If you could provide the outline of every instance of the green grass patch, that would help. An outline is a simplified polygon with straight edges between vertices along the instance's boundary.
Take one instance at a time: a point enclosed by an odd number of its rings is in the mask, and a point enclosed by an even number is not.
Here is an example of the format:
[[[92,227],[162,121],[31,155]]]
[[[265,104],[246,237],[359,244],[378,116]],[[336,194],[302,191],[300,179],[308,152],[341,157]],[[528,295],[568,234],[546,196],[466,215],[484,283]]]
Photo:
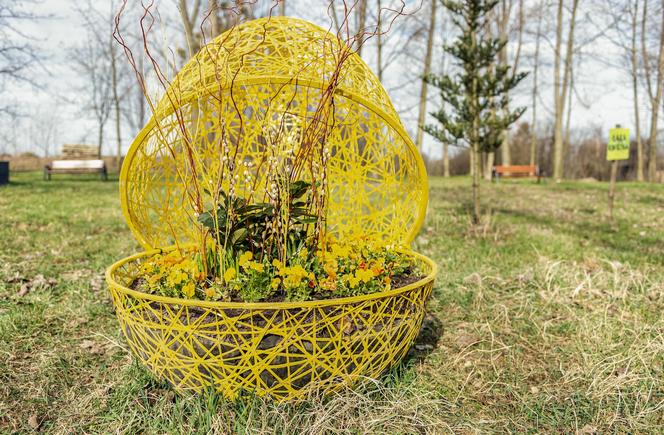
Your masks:
[[[566,182],[561,184],[512,181],[481,185],[485,220],[481,226],[470,226],[470,184],[467,178],[432,178],[429,214],[414,247],[437,262],[441,270],[432,296],[426,327],[413,354],[382,379],[328,398],[315,397],[296,405],[281,405],[252,396],[231,402],[211,391],[200,395],[180,394],[154,377],[132,358],[118,326],[102,275],[111,263],[140,250],[123,221],[116,181],[102,182],[93,177],[61,177],[45,183],[39,173],[18,173],[9,186],[0,187],[0,432],[26,432],[36,429],[53,433],[91,432],[96,433],[352,433],[597,432],[658,433],[664,420],[664,185],[618,183],[614,224],[606,219],[607,184]]]

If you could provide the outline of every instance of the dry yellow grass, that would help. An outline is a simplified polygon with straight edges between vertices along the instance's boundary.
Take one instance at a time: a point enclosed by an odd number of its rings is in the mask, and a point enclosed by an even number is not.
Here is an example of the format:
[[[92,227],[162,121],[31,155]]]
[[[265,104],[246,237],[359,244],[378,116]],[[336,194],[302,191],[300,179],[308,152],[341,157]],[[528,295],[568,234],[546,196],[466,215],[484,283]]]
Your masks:
[[[664,414],[664,186],[619,184],[614,226],[605,220],[606,190],[600,183],[545,185],[520,182],[482,185],[488,216],[483,226],[469,230],[469,188],[467,179],[433,179],[429,215],[415,248],[436,260],[441,270],[429,308],[428,323],[410,357],[385,377],[327,399],[314,396],[300,405],[276,405],[268,400],[249,397],[231,404],[213,393],[181,397],[131,360],[99,276],[111,262],[138,250],[123,222],[118,206],[116,183],[101,183],[93,176],[71,177],[46,184],[38,173],[13,176],[16,183],[0,190],[0,432],[22,432],[37,429],[52,433],[92,432],[97,433],[472,433],[520,432],[551,433],[661,433]]]

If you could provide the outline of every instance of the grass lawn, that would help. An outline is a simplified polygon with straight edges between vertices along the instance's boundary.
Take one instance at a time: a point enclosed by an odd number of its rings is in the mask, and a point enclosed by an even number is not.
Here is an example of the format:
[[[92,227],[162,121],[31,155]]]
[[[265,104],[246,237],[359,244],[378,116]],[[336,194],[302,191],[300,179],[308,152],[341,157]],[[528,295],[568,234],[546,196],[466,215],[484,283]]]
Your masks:
[[[45,183],[39,173],[17,173],[9,186],[0,187],[0,432],[27,432],[35,429],[56,433],[88,432],[163,433],[199,432],[304,433],[334,432],[443,433],[506,432],[661,433],[664,420],[664,185],[619,183],[614,226],[606,222],[606,185],[602,183],[560,183],[505,182],[482,185],[483,204],[488,215],[485,225],[470,229],[470,180],[432,178],[430,210],[415,247],[434,259],[440,266],[426,327],[415,352],[380,381],[325,400],[314,399],[296,406],[277,405],[258,398],[230,403],[212,393],[182,396],[152,377],[131,357],[114,316],[102,274],[112,262],[140,250],[123,221],[115,181],[101,182],[93,177],[57,177]]]

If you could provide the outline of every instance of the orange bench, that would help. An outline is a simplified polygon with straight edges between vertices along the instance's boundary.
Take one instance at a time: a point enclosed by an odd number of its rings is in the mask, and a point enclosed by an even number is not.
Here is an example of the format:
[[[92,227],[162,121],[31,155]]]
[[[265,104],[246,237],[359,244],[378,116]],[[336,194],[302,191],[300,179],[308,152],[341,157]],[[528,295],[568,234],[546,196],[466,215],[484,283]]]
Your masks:
[[[539,184],[541,176],[538,165],[500,165],[498,166],[494,166],[492,171],[493,177],[497,182],[501,177],[516,178],[524,178],[528,177],[533,178],[537,178]]]

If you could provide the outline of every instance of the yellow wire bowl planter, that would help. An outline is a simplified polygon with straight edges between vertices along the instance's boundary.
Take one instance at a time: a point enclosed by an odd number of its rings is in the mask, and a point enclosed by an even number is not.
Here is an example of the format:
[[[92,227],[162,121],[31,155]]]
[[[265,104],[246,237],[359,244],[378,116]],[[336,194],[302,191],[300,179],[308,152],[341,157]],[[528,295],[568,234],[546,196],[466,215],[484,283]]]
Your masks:
[[[207,44],[174,78],[149,122],[136,137],[125,159],[120,176],[120,195],[124,216],[137,241],[147,250],[111,265],[106,277],[121,327],[132,351],[157,377],[168,381],[179,390],[199,391],[212,387],[230,399],[245,391],[282,400],[299,400],[313,391],[331,392],[366,378],[376,378],[406,354],[421,327],[437,266],[428,258],[406,250],[420,266],[425,278],[396,290],[349,298],[287,303],[231,303],[169,298],[131,290],[141,262],[170,245],[201,242],[197,214],[214,205],[214,187],[229,188],[228,180],[218,175],[227,167],[246,168],[242,178],[233,186],[235,195],[249,198],[270,183],[260,163],[275,150],[293,156],[327,88],[345,44],[323,29],[300,19],[277,17],[251,21],[234,27]],[[421,156],[405,130],[381,83],[359,56],[352,53],[343,64],[334,92],[332,116],[328,119],[327,230],[341,242],[361,236],[404,246],[414,240],[424,219],[428,198],[428,181]],[[197,210],[188,199],[201,195]],[[285,140],[273,141],[275,128]]]
[[[135,291],[129,288],[142,261],[162,250],[154,250],[138,254],[114,264],[107,272],[107,280],[122,330],[132,351],[157,378],[166,380],[177,389],[198,392],[212,388],[231,400],[244,392],[286,401],[297,401],[314,392],[330,393],[368,378],[375,379],[406,354],[420,330],[436,272],[436,266],[430,259],[415,253],[410,253],[428,275],[419,281],[395,290],[356,297],[304,302],[264,303],[233,303],[167,298]]]

